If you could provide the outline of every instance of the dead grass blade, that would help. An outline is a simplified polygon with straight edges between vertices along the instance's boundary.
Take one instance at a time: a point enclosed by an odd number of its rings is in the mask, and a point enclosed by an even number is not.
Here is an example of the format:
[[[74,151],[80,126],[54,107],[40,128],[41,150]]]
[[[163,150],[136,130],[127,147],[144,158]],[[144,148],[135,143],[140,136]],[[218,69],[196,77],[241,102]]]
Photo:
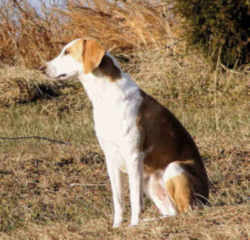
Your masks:
[[[124,49],[143,47],[148,47],[151,45],[160,46],[166,43],[169,39],[173,37],[169,27],[169,25],[164,16],[164,5],[150,1],[122,1],[94,0],[90,2],[85,0],[77,1],[69,1],[67,11],[58,10],[70,18],[67,26],[75,30],[75,35],[82,36],[90,36],[98,39],[107,46],[111,48],[120,48]]]

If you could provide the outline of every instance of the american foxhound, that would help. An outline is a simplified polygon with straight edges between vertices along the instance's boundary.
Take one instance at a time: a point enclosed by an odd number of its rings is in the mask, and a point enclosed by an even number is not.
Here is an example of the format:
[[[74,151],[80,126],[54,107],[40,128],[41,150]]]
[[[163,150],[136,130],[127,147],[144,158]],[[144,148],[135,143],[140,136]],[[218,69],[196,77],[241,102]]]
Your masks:
[[[142,204],[143,191],[149,196],[162,214],[172,216],[186,211],[198,202],[205,202],[208,197],[208,177],[198,150],[191,136],[173,114],[154,99],[141,90],[137,84],[131,80],[130,76],[122,71],[117,61],[94,39],[76,39],[65,46],[59,55],[48,63],[41,69],[50,77],[56,79],[64,79],[77,75],[93,105],[93,114],[96,136],[105,155],[106,163],[113,193],[114,213],[113,227],[117,227],[121,224],[123,216],[123,204],[121,178],[121,172],[128,173],[131,209],[131,225],[138,225]]]

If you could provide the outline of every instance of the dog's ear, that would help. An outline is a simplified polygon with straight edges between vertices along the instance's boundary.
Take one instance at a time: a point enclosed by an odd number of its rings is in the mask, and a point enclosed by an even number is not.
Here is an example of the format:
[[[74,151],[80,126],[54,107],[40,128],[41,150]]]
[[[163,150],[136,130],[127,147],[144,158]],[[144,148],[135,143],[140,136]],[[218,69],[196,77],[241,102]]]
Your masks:
[[[83,59],[84,69],[84,73],[88,74],[89,73],[93,71],[94,69],[98,67],[101,62],[104,55],[105,55],[105,51],[103,47],[97,41],[93,39],[89,39],[87,40],[83,40],[83,56],[82,54]]]

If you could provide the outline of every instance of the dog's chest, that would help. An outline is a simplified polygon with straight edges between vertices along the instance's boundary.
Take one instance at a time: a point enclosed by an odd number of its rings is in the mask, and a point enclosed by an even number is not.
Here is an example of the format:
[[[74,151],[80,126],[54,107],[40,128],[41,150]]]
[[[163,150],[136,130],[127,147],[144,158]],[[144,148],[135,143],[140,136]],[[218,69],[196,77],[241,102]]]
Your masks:
[[[119,168],[122,172],[127,172],[127,161],[131,155],[138,151],[137,145],[139,147],[140,137],[140,132],[136,123],[138,114],[138,101],[135,105],[131,105],[131,103],[122,101],[120,103],[119,101],[111,104],[104,103],[101,109],[94,109],[94,118],[96,135],[101,146],[106,156],[106,161],[112,161],[112,166]]]
[[[138,108],[139,102],[132,102],[123,98],[120,99],[116,99],[115,101],[111,101],[108,99],[103,100],[101,105],[95,106],[93,110],[96,134],[98,138],[101,138],[106,141],[113,142],[117,144],[122,141],[128,138],[132,138],[136,133],[137,126],[136,121],[138,112]]]
[[[124,168],[120,165],[125,165],[124,159],[138,151],[137,147],[140,141],[140,131],[137,125],[138,114],[142,100],[139,87],[127,77],[123,77],[121,80],[111,83],[104,79],[86,79],[82,82],[93,105],[93,116],[96,135],[105,155],[112,156],[111,159],[115,158],[119,168]]]

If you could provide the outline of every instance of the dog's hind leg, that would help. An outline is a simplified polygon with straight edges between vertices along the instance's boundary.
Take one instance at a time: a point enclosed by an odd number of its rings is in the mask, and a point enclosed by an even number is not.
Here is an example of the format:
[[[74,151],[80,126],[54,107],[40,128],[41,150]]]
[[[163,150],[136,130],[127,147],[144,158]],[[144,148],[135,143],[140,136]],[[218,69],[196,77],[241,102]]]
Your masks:
[[[159,210],[162,215],[167,216],[173,216],[177,214],[177,211],[174,203],[170,197],[162,180],[162,176],[158,176],[155,174],[151,174],[144,182],[144,190],[146,195],[154,202],[156,206]]]
[[[169,196],[174,203],[179,214],[180,213],[185,212],[190,209],[192,208],[193,200],[193,185],[191,181],[191,177],[179,164],[179,163],[174,162],[169,164],[165,171],[163,175],[163,178],[167,192]]]

